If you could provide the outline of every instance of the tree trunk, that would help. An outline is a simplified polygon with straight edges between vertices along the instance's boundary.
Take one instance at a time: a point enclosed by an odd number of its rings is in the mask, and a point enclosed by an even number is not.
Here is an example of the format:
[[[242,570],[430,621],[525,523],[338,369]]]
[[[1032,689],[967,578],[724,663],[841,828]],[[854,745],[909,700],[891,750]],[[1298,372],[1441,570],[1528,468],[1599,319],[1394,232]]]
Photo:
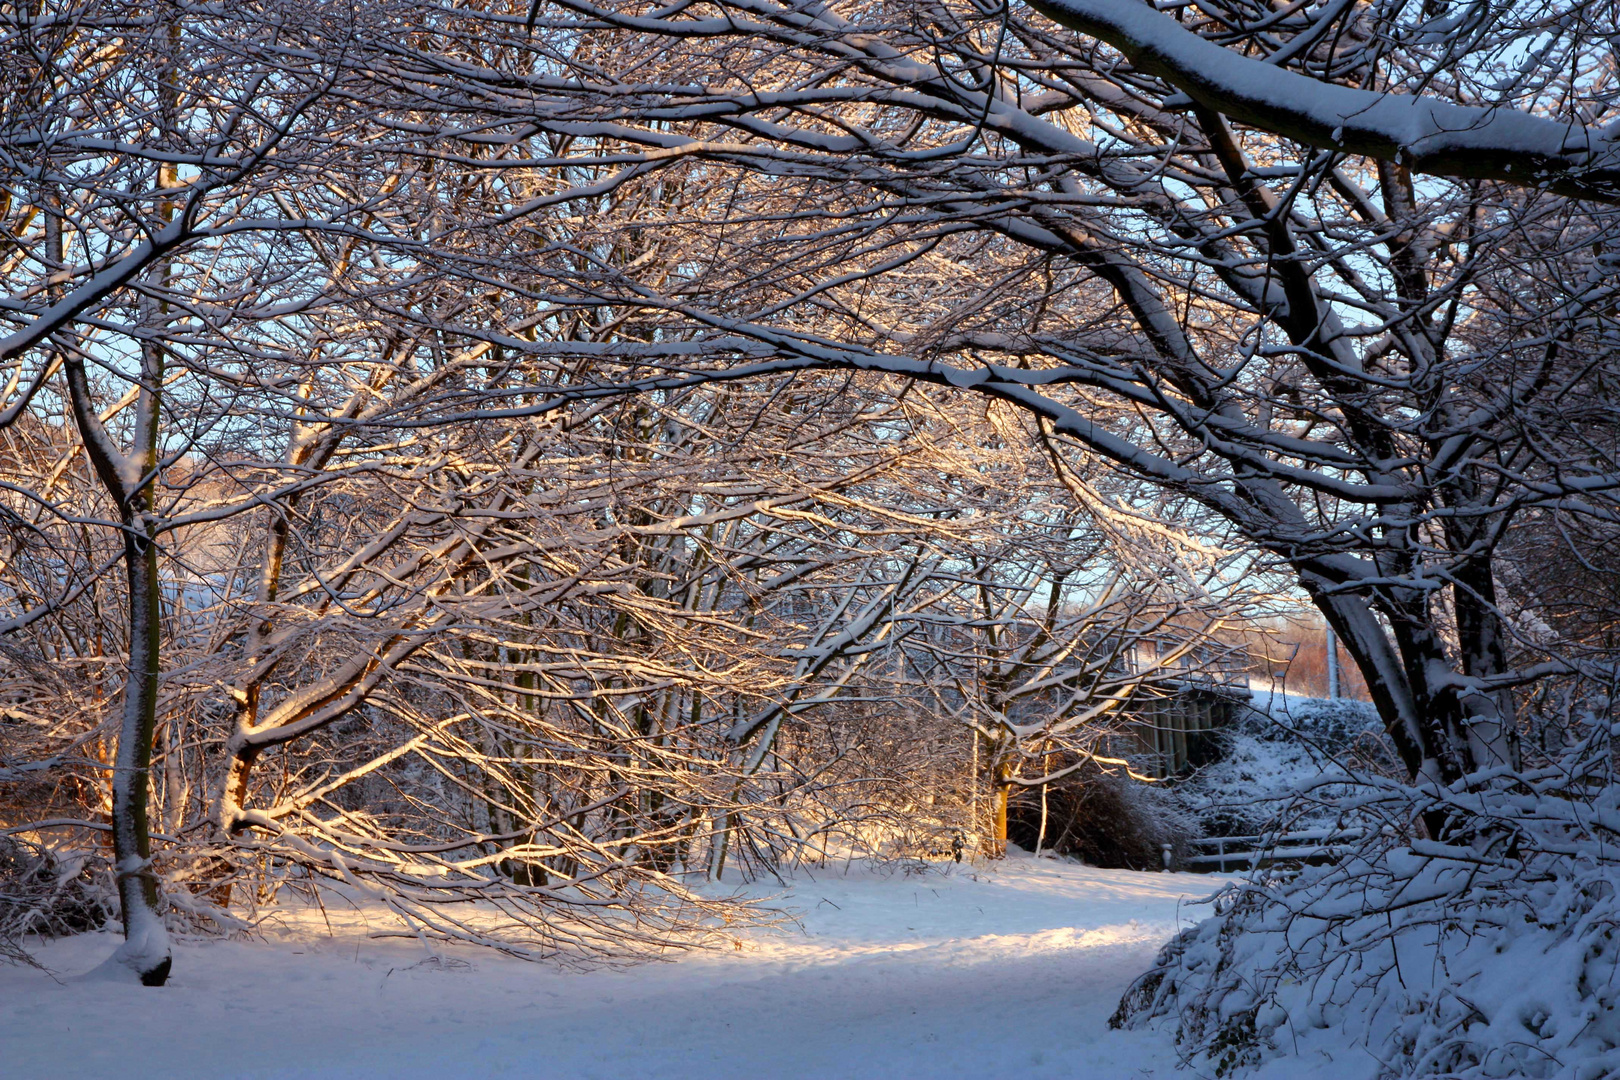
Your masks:
[[[1471,560],[1456,571],[1455,608],[1462,672],[1472,680],[1500,676],[1509,670],[1505,635],[1497,602],[1492,565],[1489,559]],[[1505,764],[1516,770],[1520,764],[1516,709],[1511,689],[1463,692],[1459,702],[1469,715],[1469,733],[1481,765]]]
[[[991,858],[1000,858],[1005,856],[1008,843],[1008,812],[1010,795],[1012,786],[1010,782],[1011,770],[1010,762],[1001,761],[993,767],[992,824]]]
[[[136,972],[145,986],[162,986],[171,968],[170,948],[162,917],[157,880],[152,868],[148,805],[159,674],[161,599],[156,542],[150,534],[151,519],[145,514],[126,520],[125,555],[129,594],[129,663],[112,784],[113,797],[112,816],[115,861],[125,940],[115,957]]]
[[[128,590],[128,666],[112,782],[112,826],[116,875],[125,939],[113,958],[133,970],[144,985],[161,986],[167,980],[172,960],[150,853],[149,794],[161,647],[161,585],[159,577],[155,495],[163,365],[162,347],[143,342],[140,387],[133,454],[121,453],[99,418],[82,358],[70,356],[64,363],[73,414],[87,454],[104,486],[119,506]]]
[[[1517,768],[1518,752],[1510,692],[1466,692],[1468,681],[1505,672],[1506,659],[1487,566],[1470,581],[1474,595],[1457,596],[1459,656],[1451,659],[1435,627],[1428,596],[1383,605],[1391,627],[1388,634],[1373,616],[1373,603],[1365,598],[1313,589],[1313,578],[1301,575],[1306,586],[1362,674],[1386,730],[1413,780],[1447,785],[1477,770],[1503,764]],[[1430,835],[1439,838],[1449,828],[1442,814],[1430,813],[1423,818]]]

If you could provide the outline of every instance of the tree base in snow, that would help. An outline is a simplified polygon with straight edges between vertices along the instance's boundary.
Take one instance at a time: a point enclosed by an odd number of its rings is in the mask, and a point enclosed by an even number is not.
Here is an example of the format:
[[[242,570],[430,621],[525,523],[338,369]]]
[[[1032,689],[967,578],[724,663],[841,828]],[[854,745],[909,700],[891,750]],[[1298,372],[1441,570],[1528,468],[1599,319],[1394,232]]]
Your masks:
[[[137,970],[137,974],[142,985],[153,987],[163,986],[167,982],[172,966],[172,957],[164,957],[156,966],[144,971]]]
[[[114,953],[109,963],[118,965],[133,973],[144,986],[163,986],[170,975],[172,964],[168,935],[160,917],[143,913],[124,942]]]

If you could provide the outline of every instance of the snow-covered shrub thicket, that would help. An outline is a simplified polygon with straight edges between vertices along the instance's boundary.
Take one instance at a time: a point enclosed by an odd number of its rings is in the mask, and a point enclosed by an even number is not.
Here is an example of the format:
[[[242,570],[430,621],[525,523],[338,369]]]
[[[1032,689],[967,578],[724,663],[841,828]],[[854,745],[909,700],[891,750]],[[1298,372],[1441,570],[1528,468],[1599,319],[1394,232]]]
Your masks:
[[[149,806],[154,834],[152,869],[171,931],[248,926],[283,898],[327,890],[383,903],[420,937],[473,942],[530,957],[624,956],[709,940],[708,928],[749,919],[751,909],[687,886],[710,876],[729,882],[832,851],[939,856],[986,824],[998,747],[1087,741],[1090,693],[1125,694],[1146,677],[1109,666],[1117,629],[1195,607],[1161,600],[1150,576],[1095,603],[1061,602],[1044,622],[1027,609],[1034,586],[1081,552],[1078,526],[1048,526],[1068,511],[1068,492],[1039,459],[976,458],[924,392],[852,395],[831,379],[803,382],[789,395],[768,387],[695,391],[582,416],[566,434],[546,419],[504,429],[531,441],[513,463],[502,440],[467,429],[420,462],[408,493],[372,473],[342,473],[285,501],[283,514],[244,514],[175,539],[165,582],[202,581],[164,611],[165,674]],[[0,780],[0,827],[82,851],[86,874],[109,883],[107,761],[124,643],[85,596],[12,633],[0,662]],[[110,537],[42,523],[51,544],[21,544],[0,568],[0,616],[117,553]],[[42,423],[9,433],[16,485],[41,488],[73,446],[70,428]],[[1025,727],[990,728],[1032,694],[1053,706]],[[61,481],[60,503],[96,513],[95,490]],[[920,514],[946,504],[973,514],[919,531]],[[196,462],[198,499],[229,479]],[[877,436],[895,428],[917,436],[906,455]],[[1093,591],[1093,577],[1072,569],[1068,598]],[[358,430],[353,454],[331,458],[346,470],[365,454]],[[103,654],[55,662],[94,642]],[[484,470],[470,488],[456,461]],[[1124,581],[1109,559],[1095,577]],[[263,565],[234,565],[245,550]]]
[[[1620,727],[1600,720],[1570,749],[1537,768],[1484,770],[1449,785],[1413,785],[1368,774],[1322,779],[1340,793],[1329,801],[1363,821],[1382,821],[1334,865],[1258,872],[1218,894],[1214,915],[1178,936],[1123,998],[1114,1025],[1170,1022],[1184,1053],[1225,1075],[1279,1054],[1307,1051],[1320,1031],[1345,1032],[1374,1056],[1369,1076],[1526,1077],[1595,1080],[1620,1068],[1620,787],[1614,783],[1613,743]],[[1441,818],[1449,823],[1439,840],[1429,838],[1420,822]]]
[[[1343,820],[1344,810],[1323,796],[1329,778],[1370,770],[1381,775],[1399,775],[1376,711],[1370,702],[1305,698],[1259,691],[1253,694],[1250,707],[1240,710],[1235,722],[1218,734],[1219,757],[1174,787],[1176,798],[1197,820],[1201,833],[1210,836],[1253,836],[1268,830],[1318,828],[1355,824]],[[1306,786],[1319,794],[1313,799],[1296,799],[1295,793]]]
[[[1239,711],[1235,731],[1277,741],[1303,741],[1330,753],[1351,748],[1368,732],[1382,734],[1382,724],[1372,702],[1346,698],[1326,699],[1257,690],[1250,695],[1250,708]]]

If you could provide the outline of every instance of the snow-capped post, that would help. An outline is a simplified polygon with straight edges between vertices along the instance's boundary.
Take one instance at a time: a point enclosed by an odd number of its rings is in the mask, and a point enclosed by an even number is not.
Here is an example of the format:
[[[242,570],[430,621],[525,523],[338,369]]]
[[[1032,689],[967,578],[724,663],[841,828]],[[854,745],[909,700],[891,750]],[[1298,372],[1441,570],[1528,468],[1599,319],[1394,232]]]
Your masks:
[[[1328,626],[1325,631],[1325,643],[1328,699],[1337,700],[1340,696],[1340,676],[1337,641],[1332,627]]]

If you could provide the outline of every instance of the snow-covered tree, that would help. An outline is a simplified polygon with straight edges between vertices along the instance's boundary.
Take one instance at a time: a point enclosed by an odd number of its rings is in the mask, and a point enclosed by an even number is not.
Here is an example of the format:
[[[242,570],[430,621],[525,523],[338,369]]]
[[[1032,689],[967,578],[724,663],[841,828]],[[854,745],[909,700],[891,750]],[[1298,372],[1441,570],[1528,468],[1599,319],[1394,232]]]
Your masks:
[[[1011,404],[1038,418],[1045,447],[1062,462],[1112,465],[1136,510],[1222,532],[1284,567],[1320,610],[1363,674],[1407,780],[1370,777],[1360,807],[1378,819],[1363,852],[1291,891],[1256,887],[1165,968],[1145,1011],[1181,1009],[1187,1038],[1244,1056],[1278,1026],[1382,1001],[1368,1031],[1415,1070],[1576,1061],[1610,1036],[1531,1022],[1526,1043],[1509,1017],[1458,1004],[1452,982],[1404,988],[1394,956],[1404,941],[1474,971],[1517,909],[1546,911],[1548,929],[1607,955],[1582,928],[1602,923],[1613,661],[1607,614],[1568,618],[1573,593],[1545,578],[1558,565],[1610,584],[1617,461],[1613,11],[1581,4],[1145,4],[1130,0],[1056,0],[1034,4],[712,2],[676,5],[558,0],[517,7],[390,8],[423,35],[378,42],[368,56],[377,100],[400,109],[397,132],[432,128],[438,153],[501,189],[495,204],[458,207],[461,228],[510,238],[499,252],[444,253],[444,271],[565,309],[640,323],[640,349],[528,347],[571,375],[537,392],[581,395],[828,370],[883,372]],[[601,238],[626,233],[679,259],[611,260],[523,228],[524,214],[559,204],[576,206]],[[1567,705],[1559,739],[1523,745],[1554,700]],[[1585,1009],[1613,1004],[1584,968],[1566,989]],[[1461,928],[1447,912],[1465,899],[1490,916]],[[1276,987],[1308,985],[1303,999],[1273,1009]],[[1388,1019],[1390,1010],[1435,1021],[1418,1033]],[[678,190],[679,204],[624,193]],[[603,212],[607,192],[635,214]]]
[[[603,344],[591,372],[606,386],[658,371],[677,381],[839,368],[885,371],[1005,400],[1040,415],[1057,453],[1094,456],[1208,516],[1291,567],[1362,669],[1410,774],[1443,783],[1516,759],[1513,689],[1549,671],[1578,671],[1581,661],[1514,624],[1497,565],[1501,539],[1531,512],[1581,520],[1613,513],[1610,211],[1572,194],[1605,199],[1607,71],[1574,12],[1524,22],[1508,12],[1324,4],[1266,16],[1238,5],[1162,12],[1125,0],[1044,7],[1080,34],[1018,9],[929,4],[681,6],[538,4],[527,12],[398,10],[398,17],[433,29],[420,43],[380,43],[371,62],[389,102],[434,117],[441,153],[521,194],[462,212],[465,229],[497,228],[559,201],[598,206],[604,190],[681,190],[681,205],[593,223],[600,236],[632,229],[643,244],[680,248],[681,262],[603,262],[514,231],[511,247],[459,269],[559,305],[643,320],[649,345],[634,357]]]

